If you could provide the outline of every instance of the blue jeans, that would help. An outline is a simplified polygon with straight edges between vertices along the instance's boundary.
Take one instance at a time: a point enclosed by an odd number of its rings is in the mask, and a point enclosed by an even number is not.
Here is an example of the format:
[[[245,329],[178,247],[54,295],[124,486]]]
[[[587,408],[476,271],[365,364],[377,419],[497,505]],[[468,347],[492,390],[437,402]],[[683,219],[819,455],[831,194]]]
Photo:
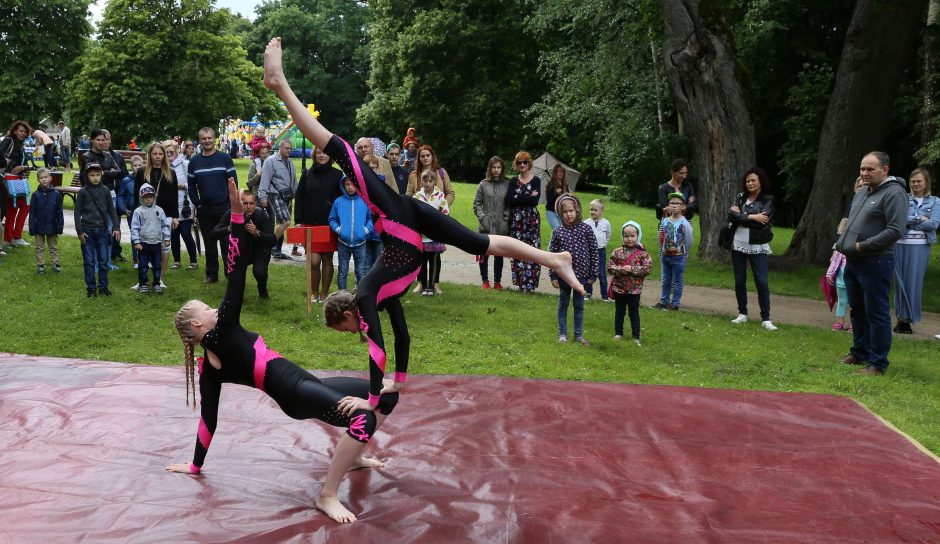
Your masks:
[[[82,246],[83,260],[86,286],[88,290],[99,289],[104,289],[108,287],[108,265],[110,258],[110,238],[111,234],[108,229],[84,229],[83,231],[87,236],[86,242]],[[96,269],[98,274],[97,286],[95,275]]]
[[[134,178],[127,176],[117,183],[116,191],[115,208],[119,216],[124,214],[128,211],[134,210]]]
[[[883,370],[889,365],[888,356],[892,342],[892,338],[889,291],[895,263],[893,255],[887,256],[869,256],[848,260],[845,267],[844,278],[851,308],[851,321],[853,329],[853,344],[850,353],[860,360],[866,361],[871,365]]]
[[[746,274],[748,261],[750,263],[758,298],[761,320],[766,321],[770,320],[770,297],[768,283],[768,254],[748,254],[738,251],[732,251],[732,259],[736,298],[739,314],[748,315],[747,306],[747,291],[746,287],[747,279]]]
[[[561,220],[557,213],[553,211],[546,210],[546,217],[552,230],[555,229],[561,225]]]
[[[366,249],[365,270],[367,274],[381,255],[383,247],[383,244],[380,240],[376,241],[370,240],[365,243]]]
[[[681,255],[661,255],[662,277],[662,287],[660,303],[665,305],[670,303],[670,293],[672,296],[671,304],[679,308],[684,285],[684,273],[687,261],[687,254]]]
[[[598,249],[598,260],[597,275],[601,291],[600,292],[602,300],[608,300],[608,282],[606,268],[606,247]],[[593,296],[593,284],[584,284],[584,288],[588,297]]]
[[[137,252],[139,261],[138,272],[138,284],[142,287],[147,285],[148,275],[148,268],[153,268],[153,286],[157,286],[160,282],[162,269],[161,271],[162,244],[152,244],[142,243],[142,249]]]
[[[559,336],[567,336],[567,317],[569,301],[572,297],[572,289],[562,281],[559,281],[558,323]],[[575,338],[583,338],[584,297],[575,291],[573,295],[574,318],[574,334]]]
[[[349,246],[341,242],[338,245],[338,262],[337,285],[339,289],[346,289],[349,267],[349,260],[351,255],[354,259],[356,283],[358,284],[368,271],[367,264],[368,252],[367,247],[368,243],[364,243],[357,246]]]

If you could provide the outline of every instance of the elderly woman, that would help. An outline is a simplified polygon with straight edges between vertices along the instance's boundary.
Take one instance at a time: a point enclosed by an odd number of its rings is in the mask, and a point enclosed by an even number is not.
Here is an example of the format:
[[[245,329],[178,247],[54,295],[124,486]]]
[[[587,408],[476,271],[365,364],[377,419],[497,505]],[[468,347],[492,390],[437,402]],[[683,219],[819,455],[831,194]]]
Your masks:
[[[917,168],[911,174],[909,204],[905,233],[895,246],[895,310],[898,320],[893,332],[901,334],[912,334],[911,324],[921,320],[921,303],[924,279],[931,252],[931,246],[936,240],[936,235],[940,218],[940,199],[931,195],[932,179],[925,168]]]
[[[739,314],[731,323],[738,324],[746,323],[748,319],[746,281],[747,264],[750,263],[757,292],[763,328],[770,331],[778,330],[770,318],[770,301],[768,281],[768,255],[772,252],[769,244],[773,236],[770,225],[774,212],[774,205],[769,176],[761,169],[756,167],[746,171],[741,181],[743,192],[738,194],[729,210],[728,221],[737,226],[732,243],[732,260],[735,284],[735,292]]]

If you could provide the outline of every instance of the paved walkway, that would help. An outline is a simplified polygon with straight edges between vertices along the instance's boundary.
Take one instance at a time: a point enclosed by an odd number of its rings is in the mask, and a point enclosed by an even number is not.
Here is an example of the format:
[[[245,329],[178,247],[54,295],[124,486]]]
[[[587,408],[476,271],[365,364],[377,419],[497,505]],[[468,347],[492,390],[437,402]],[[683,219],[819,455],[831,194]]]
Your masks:
[[[834,313],[828,311],[824,301],[777,295],[771,295],[772,318],[776,325],[796,324],[813,326],[829,329],[835,318]],[[687,285],[683,294],[682,301],[684,310],[710,314],[727,315],[729,319],[737,315],[737,305],[733,290]],[[442,258],[442,278],[447,282],[474,285],[480,285],[479,269],[474,256],[453,247],[448,247]],[[934,334],[940,334],[940,314],[924,312],[922,323],[915,324],[913,338],[932,339]],[[658,280],[648,279],[644,285],[641,303],[650,306],[657,302],[661,284]],[[553,295],[557,293],[551,286],[547,271],[543,268],[538,292]],[[290,261],[272,260],[272,264],[282,266],[304,266],[304,257],[295,257]],[[65,214],[65,234],[75,236],[72,212],[68,210]],[[754,318],[758,318],[756,293],[752,290],[749,294],[749,307]],[[504,286],[511,286],[511,276],[509,270],[509,259],[505,259],[503,274]],[[122,240],[130,240],[129,230],[125,221],[122,225]],[[746,326],[759,326],[750,323]]]

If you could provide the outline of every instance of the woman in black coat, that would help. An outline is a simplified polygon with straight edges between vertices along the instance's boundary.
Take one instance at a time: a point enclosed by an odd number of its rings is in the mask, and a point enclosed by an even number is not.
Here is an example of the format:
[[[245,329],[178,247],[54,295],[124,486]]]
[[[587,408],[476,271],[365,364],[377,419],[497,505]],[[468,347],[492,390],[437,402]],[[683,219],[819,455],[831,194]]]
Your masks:
[[[296,192],[295,203],[295,224],[303,225],[328,226],[330,213],[334,200],[340,196],[340,180],[345,176],[341,171],[333,167],[333,160],[320,149],[314,149],[314,164],[306,173]],[[312,254],[311,283],[310,288],[314,295],[314,302],[322,302],[328,295],[334,273],[333,262],[333,252]]]
[[[135,173],[134,195],[134,208],[140,205],[140,189],[145,182],[153,186],[156,193],[156,205],[162,209],[171,223],[171,230],[176,230],[179,226],[178,186],[174,170],[171,166],[164,147],[161,142],[154,142],[147,148],[145,166]],[[169,259],[170,247],[164,247],[161,258],[162,270],[166,271]]]
[[[772,331],[777,329],[770,319],[770,301],[768,281],[768,256],[772,252],[769,243],[774,237],[770,225],[774,212],[773,197],[770,193],[770,181],[768,175],[761,169],[756,167],[747,171],[742,178],[743,192],[738,194],[728,212],[728,221],[736,226],[732,243],[732,259],[735,282],[735,291],[739,314],[731,323],[738,324],[746,323],[748,319],[746,281],[746,269],[749,261],[758,295],[762,326],[766,330]]]

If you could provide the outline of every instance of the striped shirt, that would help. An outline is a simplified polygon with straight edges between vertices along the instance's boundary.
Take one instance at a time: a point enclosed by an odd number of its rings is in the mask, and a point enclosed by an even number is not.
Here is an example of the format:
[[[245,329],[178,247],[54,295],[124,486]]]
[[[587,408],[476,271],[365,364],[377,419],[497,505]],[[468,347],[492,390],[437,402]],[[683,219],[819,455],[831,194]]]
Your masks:
[[[207,156],[200,154],[194,155],[189,162],[188,171],[188,180],[190,200],[194,206],[204,206],[215,207],[228,205],[228,190],[227,181],[228,177],[235,178],[237,186],[237,176],[233,161],[228,154],[216,151],[211,155]]]

